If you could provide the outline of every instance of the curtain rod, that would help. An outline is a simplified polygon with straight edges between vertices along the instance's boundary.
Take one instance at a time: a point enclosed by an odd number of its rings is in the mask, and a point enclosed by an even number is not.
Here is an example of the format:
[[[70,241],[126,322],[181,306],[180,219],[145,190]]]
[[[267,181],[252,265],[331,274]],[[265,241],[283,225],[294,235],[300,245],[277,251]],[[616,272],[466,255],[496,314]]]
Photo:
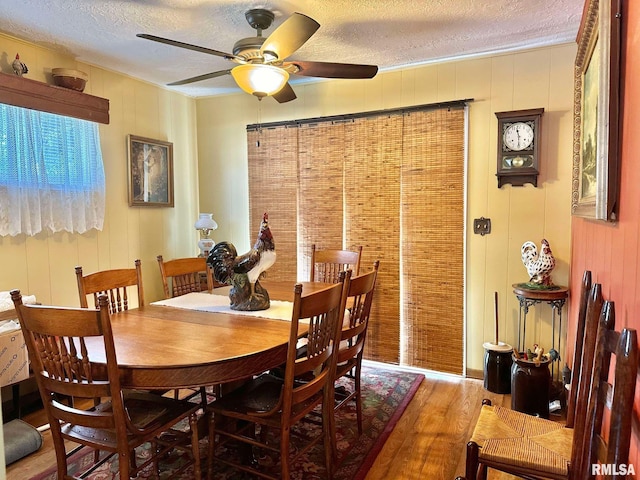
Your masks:
[[[434,103],[400,108],[379,110],[349,114],[321,117],[256,124],[247,125],[247,131],[255,131],[261,129],[265,129],[281,127],[298,127],[305,124],[309,124],[331,122],[342,122],[360,118],[401,114],[411,113],[411,112],[437,109],[444,108],[460,108],[465,107],[468,103],[473,101],[473,98],[467,99]]]

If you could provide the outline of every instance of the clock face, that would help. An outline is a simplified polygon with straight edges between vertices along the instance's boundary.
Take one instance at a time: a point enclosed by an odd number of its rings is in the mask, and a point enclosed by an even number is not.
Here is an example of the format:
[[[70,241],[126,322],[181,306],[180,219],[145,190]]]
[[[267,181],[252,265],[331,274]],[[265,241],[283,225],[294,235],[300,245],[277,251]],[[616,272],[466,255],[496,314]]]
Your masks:
[[[534,137],[534,131],[532,125],[529,123],[521,122],[517,122],[506,126],[503,136],[504,145],[514,151],[528,150],[532,148]]]

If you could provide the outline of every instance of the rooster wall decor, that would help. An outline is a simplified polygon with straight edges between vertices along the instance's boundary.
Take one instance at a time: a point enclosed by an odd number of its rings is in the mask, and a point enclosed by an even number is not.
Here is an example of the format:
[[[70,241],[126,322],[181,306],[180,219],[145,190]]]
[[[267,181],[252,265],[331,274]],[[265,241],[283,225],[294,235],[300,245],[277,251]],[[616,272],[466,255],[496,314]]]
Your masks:
[[[267,290],[258,282],[265,271],[275,263],[276,255],[274,240],[268,223],[268,214],[264,213],[256,242],[251,250],[242,255],[237,255],[237,251],[234,245],[228,242],[221,242],[215,245],[208,256],[207,263],[212,267],[215,279],[219,282],[232,286],[229,296],[231,310],[249,311],[267,310],[270,306],[270,300]]]
[[[535,243],[528,241],[521,246],[521,253],[522,261],[527,270],[530,278],[529,282],[542,286],[553,286],[550,275],[555,266],[555,259],[552,254],[548,241],[543,239],[541,245],[541,250],[539,253]]]

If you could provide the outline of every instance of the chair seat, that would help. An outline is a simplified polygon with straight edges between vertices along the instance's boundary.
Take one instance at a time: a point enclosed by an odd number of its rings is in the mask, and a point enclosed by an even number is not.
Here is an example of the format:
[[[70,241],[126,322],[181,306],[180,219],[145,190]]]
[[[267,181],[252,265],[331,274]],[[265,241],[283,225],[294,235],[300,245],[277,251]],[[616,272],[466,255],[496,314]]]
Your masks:
[[[278,405],[283,382],[280,378],[268,374],[264,374],[254,379],[247,381],[239,388],[228,394],[223,395],[221,399],[217,400],[211,404],[214,410],[223,410],[231,412],[250,414],[251,413],[258,414],[268,412],[272,410]]]
[[[486,461],[495,464],[512,467],[526,474],[529,469],[538,476],[567,477],[570,463],[573,434],[573,430],[566,428],[560,423],[529,415],[498,406],[483,405],[482,409],[471,440],[479,445],[479,456],[480,462]]]
[[[134,427],[142,431],[154,431],[159,428],[167,429],[174,423],[176,418],[181,417],[185,418],[199,409],[199,404],[191,403],[164,397],[150,393],[139,393],[127,393],[124,398],[124,405]],[[117,445],[115,429],[105,428],[99,429],[66,423],[61,428],[63,435],[108,449],[115,449]],[[96,414],[112,412],[112,405],[109,400],[91,408]],[[129,431],[128,438],[135,441],[136,437]]]
[[[336,379],[346,375],[355,367],[357,366],[357,359],[352,358],[347,361],[344,362],[337,365],[337,368],[335,377]]]
[[[239,388],[210,404],[214,411],[225,411],[226,415],[231,416],[235,413],[239,416],[259,416],[266,413],[271,412],[280,407],[282,389],[284,382],[282,378],[271,374],[264,374],[247,382]],[[294,406],[293,417],[303,414],[316,405],[320,396],[316,395],[301,404]],[[270,423],[278,425],[280,414],[274,412]]]

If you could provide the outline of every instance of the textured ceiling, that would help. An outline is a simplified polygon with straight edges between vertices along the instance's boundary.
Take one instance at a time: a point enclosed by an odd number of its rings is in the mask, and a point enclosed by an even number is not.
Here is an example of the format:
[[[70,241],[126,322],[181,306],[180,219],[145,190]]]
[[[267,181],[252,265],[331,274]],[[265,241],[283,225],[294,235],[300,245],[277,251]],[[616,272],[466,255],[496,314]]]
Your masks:
[[[230,53],[236,40],[257,34],[245,20],[244,13],[251,8],[267,8],[276,14],[274,25],[262,33],[266,37],[293,12],[300,12],[315,19],[322,27],[288,60],[312,60],[316,61],[373,64],[383,71],[405,66],[464,56],[508,51],[575,41],[585,0],[267,0],[263,1],[215,0],[0,0],[0,31],[69,55],[80,61],[100,66],[160,85],[190,77],[233,67],[235,64],[219,57],[136,38],[136,33],[147,33]],[[235,84],[229,75],[171,89],[193,96],[213,95],[233,91]],[[7,72],[16,52],[5,52],[0,46],[0,54],[6,54],[0,65]],[[21,57],[28,66],[30,58]]]

